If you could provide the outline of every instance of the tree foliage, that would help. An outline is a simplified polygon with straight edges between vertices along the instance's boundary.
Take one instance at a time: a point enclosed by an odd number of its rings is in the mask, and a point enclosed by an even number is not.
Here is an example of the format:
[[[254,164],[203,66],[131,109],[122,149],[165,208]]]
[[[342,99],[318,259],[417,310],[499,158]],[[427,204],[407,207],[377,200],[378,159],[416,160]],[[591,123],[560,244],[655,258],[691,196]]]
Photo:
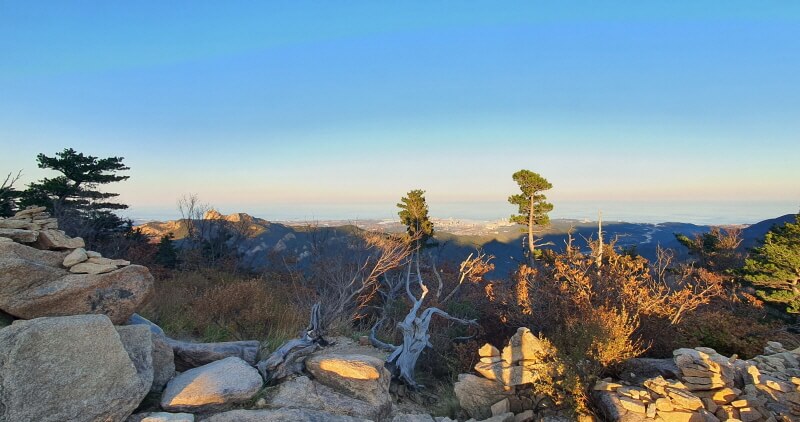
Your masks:
[[[785,305],[787,313],[800,314],[800,249],[800,214],[797,215],[795,223],[787,223],[773,228],[766,234],[762,245],[753,249],[743,268],[744,279],[757,287],[759,296],[768,302]]]
[[[110,234],[130,231],[130,223],[118,217],[113,211],[127,208],[127,205],[109,200],[120,194],[100,191],[99,186],[126,180],[130,177],[116,173],[130,169],[123,163],[123,157],[100,158],[80,153],[71,148],[67,148],[51,157],[41,153],[37,156],[38,168],[56,170],[61,175],[51,178],[46,178],[30,184],[22,194],[22,205],[34,205],[47,207],[49,211],[59,218],[59,222],[70,234],[89,237],[90,242],[92,237],[103,238]],[[78,227],[90,232],[85,233]]]
[[[396,205],[400,210],[398,213],[401,223],[407,227],[407,234],[410,239],[415,239],[417,247],[424,247],[432,237],[434,233],[434,226],[428,215],[428,206],[424,195],[426,191],[417,189],[408,192],[406,196],[401,198],[401,202]]]
[[[694,256],[703,267],[711,271],[724,273],[741,266],[741,254],[738,249],[742,241],[741,236],[741,230],[737,228],[728,228],[712,227],[710,231],[706,233],[698,234],[691,238],[682,234],[675,234],[676,240],[688,249],[690,254]]]
[[[548,213],[553,210],[553,205],[547,202],[546,197],[543,192],[552,188],[552,184],[537,173],[527,170],[520,170],[513,174],[513,179],[519,186],[521,193],[512,195],[508,198],[508,202],[518,207],[518,213],[510,217],[510,222],[521,224],[528,227],[528,241],[530,253],[533,254],[535,247],[533,232],[534,226],[544,226],[549,224],[549,217]]]

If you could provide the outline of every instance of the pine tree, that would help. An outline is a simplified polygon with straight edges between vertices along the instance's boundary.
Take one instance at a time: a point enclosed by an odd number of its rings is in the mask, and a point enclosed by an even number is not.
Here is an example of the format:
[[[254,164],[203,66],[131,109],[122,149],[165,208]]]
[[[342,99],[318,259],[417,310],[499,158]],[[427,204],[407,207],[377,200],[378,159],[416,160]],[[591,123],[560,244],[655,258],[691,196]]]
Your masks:
[[[401,198],[401,203],[397,203],[397,207],[401,209],[398,213],[401,223],[407,227],[407,233],[410,239],[416,239],[417,248],[425,246],[432,237],[434,233],[434,228],[433,223],[429,218],[427,205],[423,190],[410,190],[405,197]]]
[[[130,228],[129,222],[118,217],[113,211],[127,208],[126,204],[108,201],[120,195],[116,193],[102,192],[97,188],[101,185],[127,180],[129,176],[118,175],[117,172],[129,170],[122,162],[123,157],[98,158],[80,153],[69,147],[52,158],[40,153],[37,158],[39,168],[54,170],[62,174],[53,178],[45,178],[38,182],[31,183],[22,194],[22,205],[35,205],[47,207],[49,211],[59,218],[60,222],[69,232],[69,226],[90,227],[92,232],[88,235],[100,238],[112,233],[124,232]],[[87,233],[74,233],[86,237]]]
[[[518,205],[518,214],[510,216],[510,222],[526,225],[528,232],[528,243],[531,260],[533,260],[535,248],[534,227],[548,225],[550,220],[548,214],[554,208],[551,203],[546,202],[546,197],[542,192],[552,188],[552,184],[537,173],[527,170],[521,170],[513,174],[513,179],[519,186],[521,193],[509,196],[508,201],[513,205]]]
[[[743,268],[744,278],[758,289],[759,296],[767,302],[783,305],[788,313],[795,314],[800,314],[800,214],[798,214],[795,223],[788,223],[773,228],[766,234],[762,245],[753,249]]]
[[[169,233],[161,237],[155,257],[155,262],[167,268],[175,268],[178,261],[178,254],[173,242],[173,234]]]

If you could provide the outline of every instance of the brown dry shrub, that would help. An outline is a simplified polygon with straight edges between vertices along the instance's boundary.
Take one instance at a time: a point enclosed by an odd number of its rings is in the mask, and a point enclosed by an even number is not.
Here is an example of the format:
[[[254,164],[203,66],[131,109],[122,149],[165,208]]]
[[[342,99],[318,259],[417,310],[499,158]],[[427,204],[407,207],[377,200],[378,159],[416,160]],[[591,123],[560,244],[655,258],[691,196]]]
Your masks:
[[[305,314],[294,307],[289,296],[285,290],[271,288],[264,280],[237,281],[213,287],[207,290],[203,294],[192,301],[189,307],[190,312],[195,316],[198,327],[204,327],[204,331],[218,333],[219,339],[232,338],[239,340],[254,339],[287,338],[295,336],[304,323]]]
[[[308,310],[301,309],[294,301],[293,288],[285,282],[262,278],[246,278],[221,271],[207,270],[175,271],[163,278],[156,278],[156,294],[142,311],[143,316],[157,323],[171,336],[177,338],[207,341],[255,340],[266,341],[272,346],[296,335],[306,324]]]

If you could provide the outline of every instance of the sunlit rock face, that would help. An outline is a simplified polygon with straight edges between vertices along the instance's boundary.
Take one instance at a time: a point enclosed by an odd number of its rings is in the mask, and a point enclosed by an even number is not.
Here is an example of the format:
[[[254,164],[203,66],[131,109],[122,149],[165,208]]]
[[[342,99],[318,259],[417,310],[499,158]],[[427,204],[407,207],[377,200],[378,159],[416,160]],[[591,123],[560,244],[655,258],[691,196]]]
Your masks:
[[[169,411],[199,412],[222,409],[250,400],[261,389],[263,381],[258,371],[241,359],[236,357],[229,357],[203,366],[186,371],[170,380],[163,393],[161,401],[162,408]]]
[[[329,386],[343,393],[379,406],[385,405],[389,397],[390,374],[384,366],[384,361],[375,357],[362,355],[318,354],[306,359],[306,368],[318,382]]]

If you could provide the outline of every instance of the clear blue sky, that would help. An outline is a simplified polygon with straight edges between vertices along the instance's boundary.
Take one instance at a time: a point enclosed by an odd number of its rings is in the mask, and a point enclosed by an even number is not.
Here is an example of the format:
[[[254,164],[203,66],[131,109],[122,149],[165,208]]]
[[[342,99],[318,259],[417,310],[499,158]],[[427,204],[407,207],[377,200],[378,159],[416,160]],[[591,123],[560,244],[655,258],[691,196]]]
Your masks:
[[[391,216],[397,199],[411,188],[425,188],[433,210],[447,216],[476,204],[501,218],[514,211],[501,203],[516,189],[509,176],[521,167],[537,171],[554,183],[551,199],[557,206],[588,201],[587,208],[623,201],[633,207],[644,202],[759,201],[765,215],[795,212],[800,204],[800,1],[733,1],[499,2],[453,1],[389,2],[364,1],[276,2],[132,1],[0,1],[0,171],[23,170],[25,184],[46,175],[34,164],[37,152],[54,153],[68,146],[96,156],[121,155],[131,168],[131,179],[113,188],[139,213],[173,213],[176,198],[191,191],[225,211],[254,210],[266,216],[341,217]]]

